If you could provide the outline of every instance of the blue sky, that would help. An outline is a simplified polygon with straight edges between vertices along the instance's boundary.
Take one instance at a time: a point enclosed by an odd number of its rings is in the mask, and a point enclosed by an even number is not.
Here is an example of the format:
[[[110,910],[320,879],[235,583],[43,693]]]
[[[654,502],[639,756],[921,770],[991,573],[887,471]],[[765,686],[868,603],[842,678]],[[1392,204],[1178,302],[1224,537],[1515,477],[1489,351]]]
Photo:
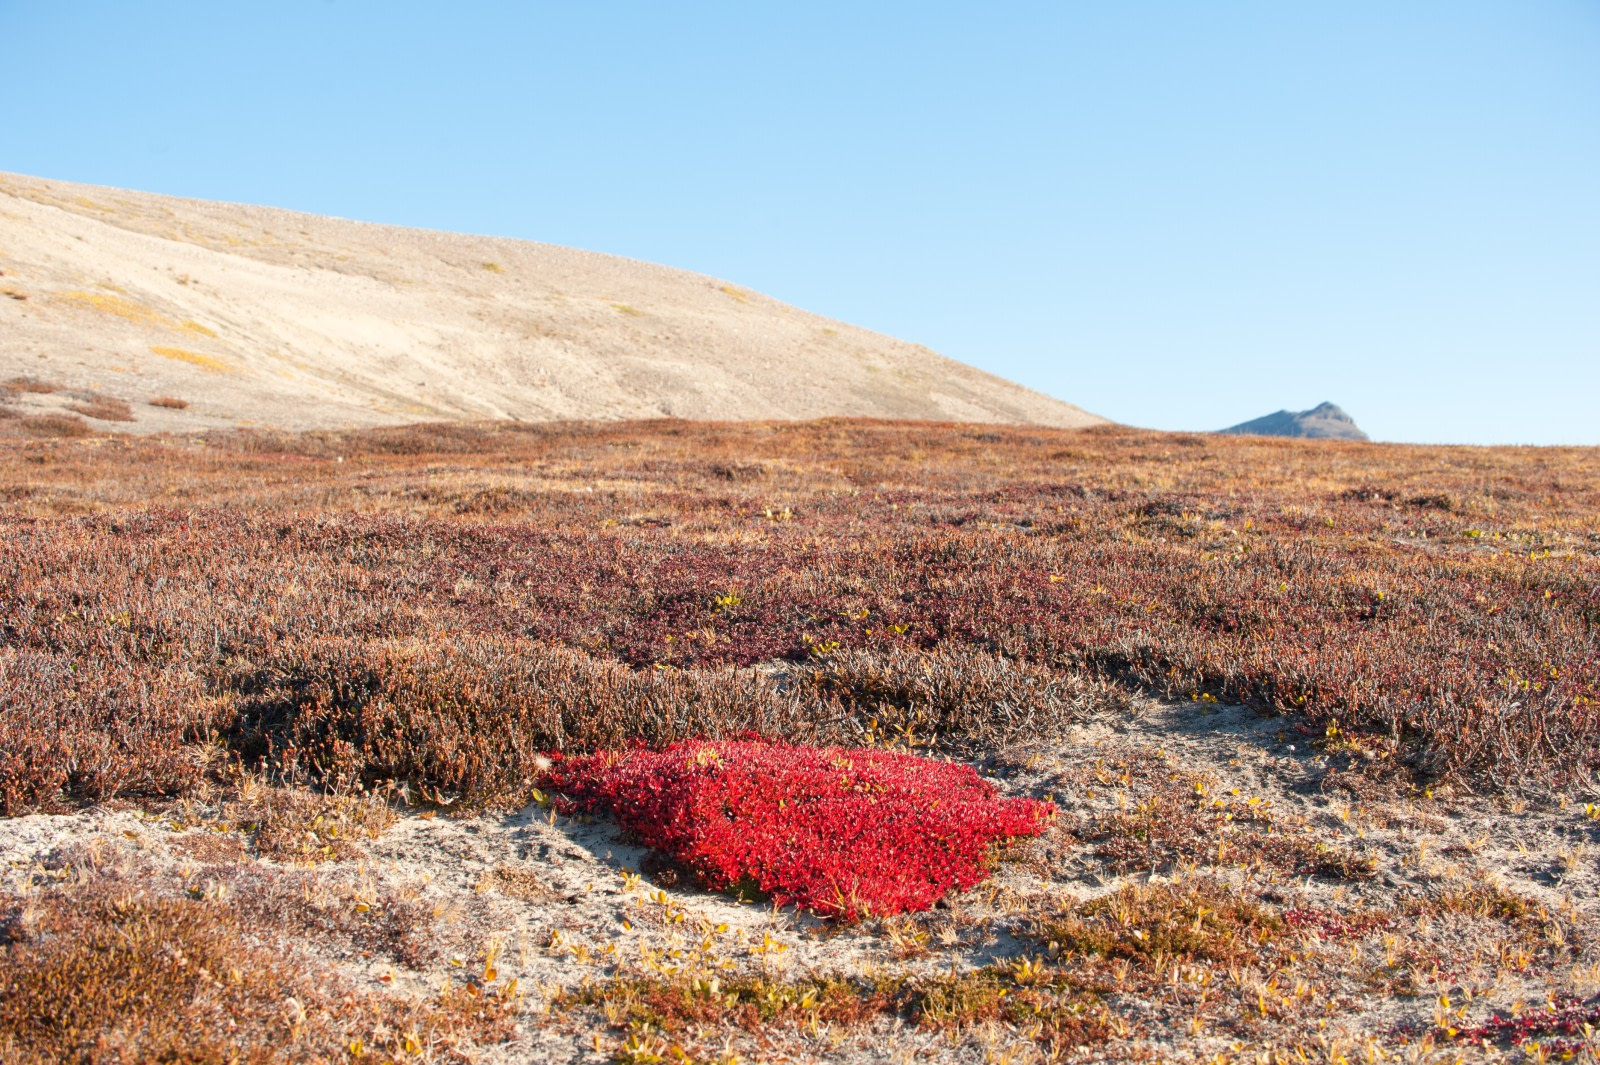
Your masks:
[[[1600,444],[1600,1],[1592,0],[1227,0],[1018,3],[439,3],[320,1],[253,4],[0,2],[0,66],[6,91],[0,169],[172,194],[273,205],[367,220],[538,239],[712,273],[816,311],[916,341],[1121,421],[1169,429],[1214,429],[1276,410],[1335,400],[1381,440]]]

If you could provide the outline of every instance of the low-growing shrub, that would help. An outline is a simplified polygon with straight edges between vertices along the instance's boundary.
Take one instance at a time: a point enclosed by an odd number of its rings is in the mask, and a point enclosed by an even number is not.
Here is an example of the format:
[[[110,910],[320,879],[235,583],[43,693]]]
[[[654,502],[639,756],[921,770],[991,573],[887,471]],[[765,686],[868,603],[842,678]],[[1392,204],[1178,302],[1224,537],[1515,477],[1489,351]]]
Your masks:
[[[1411,900],[1403,909],[1408,914],[1416,916],[1438,916],[1451,914],[1483,920],[1492,920],[1536,930],[1544,930],[1558,925],[1559,921],[1547,908],[1536,900],[1487,880],[1480,880],[1469,884],[1450,888],[1430,897]]]
[[[936,1030],[963,1030],[973,1026],[1001,1022],[1022,1027],[1057,1056],[1064,1049],[1104,1044],[1126,1029],[1095,996],[1078,994],[1064,973],[1023,960],[1020,966],[990,966],[966,972],[932,975],[912,983],[904,992],[905,1005],[921,1027]],[[1029,972],[1027,979],[1019,979],[1019,967]]]
[[[449,424],[348,432],[216,434],[203,443],[127,438],[110,447],[24,440],[0,451],[0,645],[102,661],[111,670],[180,664],[204,678],[209,696],[238,699],[246,720],[225,738],[239,755],[378,778],[403,776],[448,794],[505,792],[524,763],[516,742],[456,736],[466,724],[544,722],[542,745],[578,749],[754,730],[810,742],[861,742],[865,732],[985,744],[1049,731],[1140,686],[1174,698],[1210,697],[1274,710],[1310,727],[1341,777],[1416,783],[1443,776],[1476,788],[1578,783],[1600,769],[1600,489],[1595,449],[1410,449],[1214,438],[1184,440],[1123,428],[1078,433],[831,420],[814,424]],[[528,711],[514,683],[535,659],[575,656],[535,674],[570,677],[575,691]],[[69,415],[30,419],[16,403],[0,434],[91,434],[90,424]],[[399,675],[370,690],[331,693],[339,662],[366,659]],[[393,722],[432,748],[404,755],[380,734]],[[406,641],[461,643],[464,653],[395,651]],[[1452,510],[1404,502],[1448,494]],[[429,724],[425,704],[440,692],[440,722]],[[715,471],[747,467],[766,473],[730,479]],[[475,711],[479,690],[499,708]]]
[[[393,1060],[415,1060],[421,1049],[502,1040],[510,1034],[509,1004],[500,998],[450,988],[431,1000],[417,1001],[359,990],[331,969],[278,942],[262,944],[261,936],[276,931],[225,902],[174,895],[145,869],[136,877],[84,875],[0,910],[0,1060],[20,1065],[61,1061],[278,1062],[343,1059],[369,1051]]]
[[[100,801],[119,795],[163,796],[182,793],[200,779],[203,771],[202,745],[214,733],[220,709],[195,675],[179,667],[123,664],[0,647],[0,815],[61,810],[72,800]]]
[[[815,700],[835,703],[858,720],[870,721],[873,734],[887,738],[954,738],[974,744],[991,744],[1025,737],[1036,740],[1056,739],[1069,726],[1100,710],[1127,711],[1131,705],[1127,691],[1078,673],[1064,673],[1033,662],[1021,662],[964,647],[918,652],[892,646],[881,651],[848,650],[827,656],[816,668],[798,675],[797,687]]]
[[[180,398],[169,396],[158,396],[152,398],[148,401],[150,406],[174,410],[185,410],[190,406],[189,402]]]
[[[956,1033],[997,1022],[1020,1027],[1044,1046],[1056,1050],[1107,1043],[1123,1029],[1102,1002],[1079,992],[1065,973],[1053,970],[1010,965],[914,977],[813,975],[791,981],[758,974],[721,976],[629,977],[590,983],[555,996],[551,1008],[562,1013],[577,1007],[599,1007],[612,1027],[674,1033],[732,1025],[751,1032],[763,1032],[772,1025],[857,1027],[887,1017],[906,1018],[924,1030]]]
[[[1376,933],[1391,931],[1396,925],[1396,916],[1390,912],[1358,909],[1342,912],[1310,908],[1294,908],[1283,911],[1283,917],[1290,929],[1304,929],[1313,932],[1322,940],[1341,941],[1361,938]]]
[[[1090,958],[1126,959],[1158,971],[1171,960],[1225,964],[1255,962],[1264,946],[1285,935],[1289,927],[1282,916],[1220,881],[1198,880],[1177,884],[1155,885],[1129,884],[1111,894],[1083,902],[1064,914],[1042,922],[1036,932],[1037,938],[1062,955],[1078,954]]]
[[[726,669],[683,672],[639,671],[573,651],[521,640],[491,637],[452,639],[442,635],[436,640],[297,641],[286,644],[247,680],[231,745],[248,759],[258,759],[283,780],[305,779],[332,787],[404,785],[416,799],[447,804],[523,803],[548,750],[594,750],[636,741],[663,743],[693,735],[725,736],[750,731],[771,735],[793,732],[798,717],[793,701],[780,698],[772,686]]]
[[[58,390],[58,385],[35,378],[23,376],[10,379],[3,387],[9,392],[20,393],[49,394]]]
[[[655,751],[640,748],[562,759],[542,780],[569,809],[608,810],[622,826],[699,877],[708,887],[752,893],[846,919],[926,909],[949,891],[970,888],[989,875],[992,847],[1002,841],[1040,833],[1054,813],[1054,804],[1028,799],[1004,799],[969,766],[883,751],[837,748],[810,748],[752,740],[716,742],[686,741]]]
[[[365,855],[363,841],[377,838],[399,818],[392,805],[379,796],[356,792],[327,793],[303,788],[267,786],[247,776],[232,774],[238,777],[233,786],[223,789],[205,789],[204,797],[210,801],[176,803],[168,807],[168,817],[176,827],[203,826],[210,838],[231,838],[242,846],[240,836],[247,837],[257,855],[278,861],[310,865],[323,861],[356,859]]]
[[[132,409],[127,402],[103,396],[94,396],[77,403],[69,404],[68,409],[78,414],[97,420],[127,422],[135,420]]]
[[[1095,854],[1117,873],[1167,871],[1185,864],[1203,862],[1219,866],[1263,864],[1299,876],[1317,876],[1348,881],[1373,876],[1374,859],[1343,844],[1330,844],[1291,824],[1279,824],[1268,806],[1257,800],[1211,796],[1190,783],[1159,787],[1134,806],[1096,813],[1078,835],[1095,845]]]
[[[1435,1027],[1430,1034],[1437,1042],[1476,1047],[1521,1047],[1531,1043],[1537,1047],[1537,1053],[1525,1060],[1584,1060],[1585,1050],[1592,1059],[1594,1047],[1594,1034],[1600,1027],[1600,994],[1584,1000],[1570,995],[1551,995],[1546,1005],[1511,1013],[1497,1013],[1478,1023]]]
[[[17,425],[24,434],[39,437],[82,437],[92,435],[94,430],[79,416],[68,414],[44,414],[23,417],[15,420]]]
[[[676,978],[634,977],[591,983],[557,996],[551,1007],[561,1011],[579,1006],[599,1006],[623,1024],[676,1033],[692,1026],[732,1024],[756,1032],[771,1024],[794,1023],[858,1024],[899,1009],[893,988],[883,989],[859,978],[821,976],[789,981],[752,974],[720,977],[682,976]]]

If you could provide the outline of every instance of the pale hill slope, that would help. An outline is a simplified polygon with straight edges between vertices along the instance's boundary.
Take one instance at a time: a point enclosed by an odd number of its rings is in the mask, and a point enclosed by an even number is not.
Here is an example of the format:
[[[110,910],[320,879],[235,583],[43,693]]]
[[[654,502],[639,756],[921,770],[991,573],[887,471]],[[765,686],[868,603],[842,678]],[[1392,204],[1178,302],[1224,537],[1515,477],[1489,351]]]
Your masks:
[[[0,380],[29,377],[130,402],[136,420],[102,427],[161,430],[252,424],[291,428],[339,427],[422,420],[676,417],[730,419],[866,416],[1084,426],[1104,419],[914,345],[807,313],[755,292],[680,270],[552,245],[376,225],[268,208],[219,204],[0,173]],[[64,396],[23,393],[7,400],[12,411],[62,405]],[[162,394],[190,401],[187,412],[150,407],[145,401]]]

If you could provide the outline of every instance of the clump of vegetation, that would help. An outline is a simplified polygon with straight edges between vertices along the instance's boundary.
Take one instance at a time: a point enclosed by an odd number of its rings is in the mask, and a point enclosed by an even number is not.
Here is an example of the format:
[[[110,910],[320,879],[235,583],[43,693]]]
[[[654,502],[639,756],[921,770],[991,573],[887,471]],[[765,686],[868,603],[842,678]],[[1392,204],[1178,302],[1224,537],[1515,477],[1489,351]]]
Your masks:
[[[639,740],[664,743],[692,734],[727,735],[749,730],[775,735],[793,722],[796,709],[772,688],[726,670],[686,673],[633,670],[580,653],[521,640],[491,637],[449,638],[442,633],[430,640],[287,641],[244,678],[228,743],[248,759],[263,761],[279,778],[308,781],[337,789],[357,784],[376,789],[398,784],[413,801],[450,805],[524,804],[549,750],[597,750]]]
[[[1314,932],[1320,939],[1330,941],[1346,941],[1392,930],[1398,923],[1395,915],[1381,911],[1357,910],[1343,913],[1311,908],[1293,908],[1283,912],[1283,918],[1291,929],[1304,929]]]
[[[1263,864],[1300,876],[1317,876],[1347,880],[1368,878],[1373,874],[1373,859],[1346,845],[1331,845],[1296,827],[1280,824],[1269,803],[1258,797],[1213,794],[1202,781],[1192,780],[1155,788],[1138,804],[1096,814],[1079,834],[1095,845],[1095,852],[1114,872],[1169,871],[1189,863],[1209,863],[1217,866]]]
[[[363,841],[377,838],[398,819],[393,804],[383,796],[359,792],[328,792],[266,785],[251,777],[233,772],[234,781],[222,789],[208,789],[202,800],[168,805],[167,816],[176,827],[200,826],[211,833],[237,833],[249,839],[257,856],[304,866],[326,861],[356,859],[364,855]],[[242,856],[243,846],[234,851]]]
[[[1175,884],[1147,885],[1128,884],[1112,894],[1081,903],[1070,911],[1042,922],[1034,935],[1054,953],[1106,959],[1125,959],[1157,972],[1173,961],[1202,962],[1224,965],[1252,964],[1260,959],[1263,948],[1285,935],[1289,928],[1282,915],[1214,881],[1194,880]]]
[[[1563,941],[1559,919],[1538,901],[1487,880],[1479,880],[1463,885],[1454,886],[1428,897],[1410,901],[1403,909],[1411,916],[1429,916],[1452,915],[1500,922],[1545,935],[1546,940]]]
[[[956,1034],[1000,1023],[1019,1026],[1050,1052],[1103,1044],[1127,1032],[1127,1026],[1092,992],[1085,993],[1069,975],[1029,959],[1021,964],[987,966],[963,972],[937,973],[919,977],[819,975],[794,979],[755,974],[620,977],[558,995],[551,1006],[560,1013],[587,1007],[600,1009],[611,1027],[627,1031],[633,1060],[646,1060],[653,1047],[669,1048],[662,1036],[680,1036],[691,1031],[731,1027],[758,1034],[779,1027],[816,1029],[820,1025],[857,1028],[883,1018],[903,1019],[926,1031]]]
[[[0,1053],[9,1063],[70,1060],[283,1061],[341,1058],[367,1052],[411,1060],[425,1051],[505,1039],[510,1025],[507,1000],[454,988],[424,1002],[358,991],[337,974],[279,943],[274,949],[258,944],[235,907],[223,902],[168,893],[145,872],[138,876],[71,876],[61,886],[43,889],[23,901],[10,900],[0,916]]]
[[[1038,663],[1015,660],[962,647],[921,652],[894,645],[874,652],[846,649],[822,654],[815,668],[796,673],[795,686],[817,701],[838,706],[840,713],[866,718],[872,736],[912,746],[921,741],[953,741],[975,746],[992,745],[1024,736],[1039,742],[1059,737],[1067,727],[1095,713],[1131,711],[1128,691],[1079,673],[1053,670]]]
[[[1547,1005],[1511,1014],[1498,1014],[1478,1023],[1447,1024],[1435,1027],[1430,1034],[1439,1042],[1481,1047],[1530,1047],[1529,1061],[1583,1060],[1582,1055],[1593,1056],[1594,1034],[1600,1027],[1600,995],[1584,999],[1567,995],[1552,998]]]
[[[5,391],[13,393],[50,394],[59,390],[57,385],[32,377],[23,376],[13,378],[6,382],[4,386]]]
[[[557,1010],[600,1006],[616,1026],[637,1032],[676,1033],[696,1025],[732,1025],[755,1031],[774,1024],[859,1024],[881,1014],[898,1012],[898,983],[880,983],[827,975],[791,981],[762,974],[732,974],[720,976],[696,973],[674,978],[654,976],[626,977],[589,985],[560,995],[552,1005]]]
[[[71,800],[99,801],[116,796],[154,796],[180,794],[196,785],[204,776],[204,752],[217,724],[219,707],[196,675],[180,667],[150,664],[118,666],[99,658],[77,659],[35,650],[0,647],[0,812],[9,817],[33,811],[62,811]]]
[[[152,398],[148,401],[150,406],[174,410],[185,410],[190,406],[189,402],[180,398],[169,396],[158,396]]]
[[[562,760],[542,780],[571,808],[608,810],[625,828],[715,889],[752,893],[845,919],[925,909],[948,892],[969,889],[988,875],[991,849],[1001,841],[1039,834],[1054,814],[1054,804],[1028,799],[1004,799],[969,766],[891,752],[807,747],[749,740],[716,742],[686,741],[655,751],[636,749]]]
[[[135,420],[131,406],[125,401],[90,393],[83,401],[68,405],[68,410],[96,420],[128,422]]]
[[[963,973],[942,974],[912,982],[903,995],[905,1008],[921,1027],[939,1031],[963,1031],[979,1025],[1004,1022],[1028,1031],[1049,1055],[1071,1048],[1097,1046],[1127,1032],[1127,1025],[1108,1008],[1101,993],[1083,990],[1073,975],[1026,957],[1011,965],[989,966]]]
[[[16,426],[24,435],[36,437],[56,437],[73,438],[93,435],[94,431],[82,418],[74,414],[42,414],[21,417],[14,420]]]

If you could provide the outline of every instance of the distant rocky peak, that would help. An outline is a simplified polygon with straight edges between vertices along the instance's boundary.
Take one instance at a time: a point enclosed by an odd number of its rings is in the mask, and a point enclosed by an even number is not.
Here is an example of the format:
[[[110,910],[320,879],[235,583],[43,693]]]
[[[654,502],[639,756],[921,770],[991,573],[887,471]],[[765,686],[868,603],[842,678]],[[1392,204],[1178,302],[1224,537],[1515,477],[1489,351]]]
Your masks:
[[[1365,441],[1370,439],[1344,410],[1332,402],[1324,402],[1308,410],[1297,412],[1283,410],[1221,430],[1225,434],[1356,440]]]

